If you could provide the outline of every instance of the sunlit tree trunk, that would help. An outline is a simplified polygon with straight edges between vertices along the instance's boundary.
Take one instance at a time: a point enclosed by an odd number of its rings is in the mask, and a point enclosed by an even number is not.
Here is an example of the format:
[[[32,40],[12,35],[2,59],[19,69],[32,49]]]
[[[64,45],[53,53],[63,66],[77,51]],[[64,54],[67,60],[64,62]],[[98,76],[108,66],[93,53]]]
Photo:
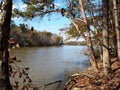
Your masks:
[[[103,21],[104,25],[103,23],[103,29],[102,33],[103,37],[102,36],[103,40],[103,66],[105,75],[106,75],[110,72],[111,68],[110,63],[109,50],[108,51],[109,47],[109,43],[108,45],[109,41],[108,43],[109,39],[109,0],[102,0],[103,6]]]
[[[84,21],[86,25],[86,40],[89,52],[90,57],[90,61],[94,69],[94,70],[98,71],[98,68],[97,63],[95,59],[94,50],[93,52],[93,47],[91,39],[90,30],[89,24],[87,20],[87,19],[84,8],[82,0],[79,0],[79,4],[80,4],[81,11],[83,18]]]
[[[118,18],[118,13],[117,9],[118,11],[117,6],[117,0],[113,0],[114,9],[114,13],[115,25],[116,36],[117,42],[117,52],[118,60],[120,60],[120,32]]]
[[[10,30],[11,15],[12,7],[12,0],[3,0],[2,3],[0,17],[0,35],[1,33],[0,37],[1,35],[0,40],[0,90],[12,90],[12,89],[9,78],[9,70],[8,66],[9,58],[8,46],[8,42]]]
[[[95,34],[98,34],[98,31],[96,27],[96,23],[93,10],[92,11],[92,7],[90,7],[90,11],[91,9],[90,13],[93,21],[94,30]],[[97,39],[99,51],[100,53],[100,57],[101,61],[103,59],[102,56],[103,58],[102,53],[102,47],[100,41],[100,39]],[[90,0],[87,1],[90,3]]]

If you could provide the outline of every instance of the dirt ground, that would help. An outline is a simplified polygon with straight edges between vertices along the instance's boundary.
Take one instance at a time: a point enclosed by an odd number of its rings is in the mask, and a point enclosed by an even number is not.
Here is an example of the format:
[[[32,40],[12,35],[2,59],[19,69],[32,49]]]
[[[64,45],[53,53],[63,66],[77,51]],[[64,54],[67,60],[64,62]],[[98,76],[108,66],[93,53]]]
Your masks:
[[[102,62],[99,62],[98,65],[100,70],[99,72],[95,72],[92,67],[89,67],[86,71],[79,73],[73,74],[70,78],[66,83],[64,89],[65,90],[120,90],[120,61],[117,61],[116,58],[112,58],[111,60],[112,64],[111,62],[112,66],[111,64],[112,69],[111,73],[106,76],[104,75],[103,70]]]

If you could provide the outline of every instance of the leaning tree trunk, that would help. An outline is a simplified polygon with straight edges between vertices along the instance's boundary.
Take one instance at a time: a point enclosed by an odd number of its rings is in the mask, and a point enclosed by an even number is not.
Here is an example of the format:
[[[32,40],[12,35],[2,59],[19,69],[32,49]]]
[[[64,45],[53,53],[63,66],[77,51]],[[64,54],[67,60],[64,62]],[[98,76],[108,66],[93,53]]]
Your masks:
[[[117,52],[118,60],[120,60],[120,29],[119,31],[120,27],[119,29],[118,15],[117,2],[117,0],[113,0],[114,10],[115,12],[114,13],[115,27],[116,34],[117,44]]]
[[[84,8],[82,0],[79,0],[81,10],[83,18],[87,28],[86,29],[86,41],[88,48],[90,57],[90,61],[95,71],[98,71],[98,66],[96,61],[95,58],[93,47],[91,39],[90,30],[89,24],[87,20]]]
[[[12,7],[12,0],[2,0],[2,3],[0,17],[0,35],[1,33],[0,38],[0,90],[12,90],[12,89],[9,78],[9,71],[8,64],[9,58],[8,43],[9,36],[10,30],[11,15]]]
[[[95,34],[98,34],[98,32],[95,19],[94,14],[94,13],[91,6],[90,7],[90,14],[92,18],[94,29]],[[95,40],[98,42],[98,46],[100,54],[100,58],[102,61],[103,57],[102,59],[103,56],[102,51],[102,47],[100,42],[100,38]],[[90,0],[87,1],[90,3]]]
[[[109,29],[109,0],[102,0],[103,4],[103,21],[104,25],[103,23],[103,29],[102,33],[103,37],[102,36],[103,40],[103,66],[105,75],[106,75],[110,72],[111,68],[110,62],[109,51],[109,43],[108,45],[109,41],[108,43],[109,39],[109,33],[108,35]]]

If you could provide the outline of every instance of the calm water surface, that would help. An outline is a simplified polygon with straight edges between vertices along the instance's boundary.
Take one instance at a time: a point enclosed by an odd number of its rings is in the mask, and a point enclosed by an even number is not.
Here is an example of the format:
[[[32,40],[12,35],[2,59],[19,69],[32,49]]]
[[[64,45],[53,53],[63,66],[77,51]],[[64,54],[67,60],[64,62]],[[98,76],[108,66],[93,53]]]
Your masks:
[[[82,63],[87,62],[88,58],[88,57],[81,54],[81,51],[87,47],[85,46],[62,46],[60,47],[28,47],[16,49],[11,51],[11,56],[17,56],[18,59],[22,60],[21,66],[26,66],[30,67],[30,71],[29,72],[30,75],[34,81],[35,82],[39,83],[40,85],[41,86],[57,80],[65,80],[67,74],[71,74],[75,71],[77,70],[80,71],[86,69],[87,66],[84,64]]]

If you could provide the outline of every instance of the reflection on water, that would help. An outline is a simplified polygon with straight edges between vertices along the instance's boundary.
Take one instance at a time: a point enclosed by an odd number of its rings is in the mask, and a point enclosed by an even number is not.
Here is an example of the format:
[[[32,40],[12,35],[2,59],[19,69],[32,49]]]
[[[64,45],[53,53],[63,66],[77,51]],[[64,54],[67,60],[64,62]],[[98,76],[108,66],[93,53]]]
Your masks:
[[[65,80],[65,77],[68,72],[71,72],[75,70],[73,69],[80,71],[80,70],[84,70],[86,67],[87,66],[83,64],[81,64],[89,58],[85,56],[80,54],[80,51],[84,48],[86,48],[86,46],[62,46],[60,47],[27,47],[14,50],[9,54],[13,55],[11,56],[16,55],[18,59],[22,60],[22,66],[26,66],[30,67],[30,69],[29,73],[33,80],[36,82],[40,83],[40,86],[44,85],[57,80]]]

